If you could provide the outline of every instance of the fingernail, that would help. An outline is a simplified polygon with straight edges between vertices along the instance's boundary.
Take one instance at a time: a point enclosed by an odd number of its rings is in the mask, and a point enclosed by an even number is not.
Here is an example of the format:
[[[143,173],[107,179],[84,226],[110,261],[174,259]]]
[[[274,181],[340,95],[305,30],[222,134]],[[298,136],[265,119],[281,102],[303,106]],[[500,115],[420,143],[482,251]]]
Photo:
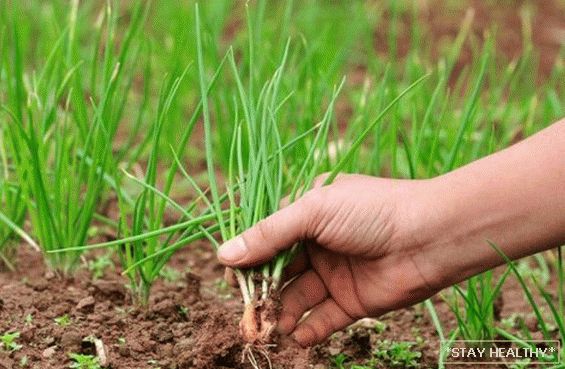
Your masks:
[[[221,246],[218,250],[218,257],[219,259],[228,263],[236,262],[243,258],[246,254],[248,250],[242,237],[238,236],[238,237],[228,241]]]

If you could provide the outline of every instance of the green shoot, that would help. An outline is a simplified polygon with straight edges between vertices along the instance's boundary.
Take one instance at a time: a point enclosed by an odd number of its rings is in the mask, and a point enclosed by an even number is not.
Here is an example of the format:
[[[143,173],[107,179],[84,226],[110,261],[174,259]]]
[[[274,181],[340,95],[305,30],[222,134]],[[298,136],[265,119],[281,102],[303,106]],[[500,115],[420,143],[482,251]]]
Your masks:
[[[88,262],[88,268],[90,272],[93,279],[95,280],[104,277],[105,273],[108,268],[113,268],[114,264],[111,259],[110,255],[108,253],[101,255]]]
[[[519,283],[525,296],[533,311],[544,339],[548,340],[555,339],[552,334],[549,328],[550,324],[542,313],[542,307],[536,301],[533,293],[515,264],[496,244],[488,241],[489,245],[493,248],[504,261]],[[561,306],[556,306],[552,298],[537,281],[533,278],[534,283],[550,310],[559,335],[561,342],[565,339],[565,319],[560,313]],[[498,334],[517,343],[525,347],[531,346],[523,340],[501,328],[495,328]],[[561,349],[562,361],[565,357],[565,353]],[[547,357],[548,360],[555,362],[551,357]],[[526,340],[531,340],[531,337],[527,337]]]
[[[33,240],[21,227],[25,217],[25,203],[22,194],[21,187],[16,184],[13,180],[14,173],[11,167],[12,160],[8,156],[5,143],[4,134],[4,129],[0,127],[0,228],[0,266],[3,265],[10,270],[15,271],[14,261],[15,251],[13,240],[17,235],[38,251],[40,249]]]
[[[92,355],[79,354],[75,353],[70,353],[69,356],[72,361],[68,368],[77,369],[103,369],[99,362],[98,358]]]
[[[72,321],[69,315],[67,314],[62,315],[62,316],[54,318],[54,322],[59,326],[62,327],[66,327],[72,324]]]
[[[20,350],[23,346],[17,343],[16,340],[20,337],[20,333],[18,332],[7,332],[0,336],[0,346],[3,350],[7,351],[12,352]]]
[[[100,68],[95,58],[90,66],[76,56],[74,32],[77,22],[78,2],[73,2],[69,14],[69,26],[61,32],[47,59],[30,83],[24,83],[30,79],[24,67],[23,42],[19,27],[21,21],[17,5],[9,13],[10,41],[14,46],[13,53],[5,54],[1,62],[7,72],[9,88],[8,104],[1,107],[8,124],[3,132],[14,170],[13,178],[21,185],[21,197],[25,202],[34,234],[51,268],[63,275],[71,275],[78,263],[81,251],[54,253],[50,252],[70,246],[84,244],[100,200],[107,185],[107,174],[114,165],[112,158],[112,143],[123,113],[122,109],[130,87],[131,70],[136,64],[129,62],[129,56],[135,46],[134,40],[139,32],[144,14],[141,6],[137,6],[118,55],[114,55],[112,45],[117,19],[114,9],[108,4],[105,27],[100,27],[99,32],[108,35],[101,81],[93,87],[93,99],[84,99],[84,88],[81,74],[90,67],[94,70]],[[17,218],[11,217],[12,222],[17,226]]]
[[[464,340],[475,341],[484,341],[496,339],[495,325],[496,319],[495,305],[500,294],[503,285],[510,272],[509,267],[498,280],[495,285],[493,279],[493,273],[489,271],[469,279],[466,283],[466,289],[455,286],[453,290],[456,294],[453,301],[449,305],[456,318],[459,330]],[[461,311],[459,297],[462,299],[465,310]]]
[[[344,82],[335,88],[313,138],[300,143],[301,152],[295,151],[287,153],[282,148],[289,144],[282,141],[283,131],[280,116],[285,107],[285,103],[293,98],[281,95],[283,87],[282,83],[290,47],[288,42],[279,63],[271,78],[267,79],[260,89],[255,89],[253,79],[245,86],[232,52],[227,53],[237,91],[232,101],[237,107],[233,122],[227,172],[224,176],[229,197],[228,218],[223,215],[215,164],[217,158],[214,154],[210,105],[203,99],[203,115],[207,169],[211,195],[211,207],[217,216],[222,241],[231,239],[279,209],[280,202],[286,194],[290,194],[289,199],[293,201],[311,187],[315,178],[324,168],[321,163],[327,162],[327,141],[331,125],[333,108]],[[290,262],[299,245],[282,253],[269,263],[257,268],[235,271],[245,306],[245,311],[240,326],[243,339],[250,344],[263,344],[268,342],[275,325],[271,312],[276,306],[272,299],[279,289],[283,270]],[[372,129],[399,100],[422,81],[423,76],[399,94],[359,136],[333,168],[327,182],[331,182],[352,156]],[[201,93],[205,95],[207,83],[203,57],[201,29],[198,9],[196,5],[196,25],[198,65]],[[250,58],[253,57],[253,33],[250,29]],[[250,61],[248,75],[253,76],[255,72]],[[234,187],[238,189],[237,196],[233,191]],[[299,137],[308,137],[299,133]]]
[[[375,357],[384,361],[389,367],[396,368],[417,368],[419,365],[419,361],[422,355],[420,351],[417,351],[414,347],[416,343],[406,342],[391,342],[387,340],[379,342],[374,353]]]

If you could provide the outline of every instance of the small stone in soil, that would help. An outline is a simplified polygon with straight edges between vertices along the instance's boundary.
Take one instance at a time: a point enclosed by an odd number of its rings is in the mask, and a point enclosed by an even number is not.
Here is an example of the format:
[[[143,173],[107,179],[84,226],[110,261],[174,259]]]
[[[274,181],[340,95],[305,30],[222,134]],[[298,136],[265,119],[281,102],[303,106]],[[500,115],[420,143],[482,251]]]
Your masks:
[[[61,345],[66,348],[65,349],[77,346],[81,346],[80,345],[82,341],[82,336],[78,331],[74,330],[67,330],[62,334],[61,339]]]
[[[121,299],[125,298],[126,292],[124,285],[120,283],[115,281],[101,280],[97,280],[92,282],[92,284],[98,291],[107,296],[111,296],[113,295]]]
[[[56,350],[56,346],[53,346],[49,347],[42,352],[42,357],[45,358],[49,358],[53,356],[55,354]]]
[[[177,307],[175,303],[171,300],[164,300],[156,304],[151,308],[151,312],[158,315],[167,316],[173,315],[178,312],[177,311]]]
[[[28,283],[26,284],[34,290],[40,292],[46,290],[48,287],[48,282],[44,279],[39,279],[35,280],[26,282]]]
[[[107,350],[102,340],[98,339],[95,339],[94,342],[97,356],[99,360],[100,365],[104,367],[109,365],[109,361],[107,353]]]
[[[92,312],[93,308],[95,304],[95,300],[91,295],[80,300],[76,306],[76,309],[79,311],[87,312]]]
[[[130,356],[130,352],[129,348],[124,345],[119,345],[118,350],[119,354],[124,357],[128,357]]]

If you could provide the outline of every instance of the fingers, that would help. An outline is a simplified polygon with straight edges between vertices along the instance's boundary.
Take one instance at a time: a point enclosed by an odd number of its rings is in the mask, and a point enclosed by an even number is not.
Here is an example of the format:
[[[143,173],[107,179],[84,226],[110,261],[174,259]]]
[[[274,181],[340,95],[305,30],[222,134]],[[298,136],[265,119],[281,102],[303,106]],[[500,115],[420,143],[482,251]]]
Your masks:
[[[319,188],[323,186],[324,186],[325,181],[327,180],[331,173],[330,172],[326,172],[326,173],[321,174],[316,177],[313,182],[312,188]],[[351,175],[338,174],[332,183],[335,183],[347,178],[351,177]]]
[[[285,268],[283,274],[282,282],[284,283],[292,279],[307,270],[310,265],[309,257],[303,248]]]
[[[288,206],[291,202],[290,201],[290,197],[288,196],[286,196],[280,200],[280,205],[279,203],[280,208],[283,208]]]
[[[281,294],[281,303],[283,307],[279,320],[278,329],[279,332],[286,335],[292,331],[305,312],[322,302],[327,298],[328,292],[318,274],[312,270],[309,270],[292,282]]]
[[[330,173],[328,172],[326,172],[316,177],[313,182],[312,188],[318,188],[323,186],[325,181],[329,177]]]
[[[332,298],[326,300],[314,308],[310,314],[297,326],[292,335],[292,336],[302,347],[314,345],[321,342],[335,332],[344,328],[352,324],[355,320],[342,310]]]
[[[248,267],[264,263],[283,250],[289,248],[305,237],[312,220],[313,209],[317,206],[316,196],[311,194],[301,198],[261,221],[238,236],[222,245],[218,250],[218,259],[224,264],[231,267]]]
[[[281,285],[295,277],[300,274],[304,272],[310,265],[308,257],[305,251],[301,251],[294,259],[285,269],[283,273],[282,281]],[[224,271],[224,278],[230,287],[238,288],[238,282],[233,269],[227,266]]]

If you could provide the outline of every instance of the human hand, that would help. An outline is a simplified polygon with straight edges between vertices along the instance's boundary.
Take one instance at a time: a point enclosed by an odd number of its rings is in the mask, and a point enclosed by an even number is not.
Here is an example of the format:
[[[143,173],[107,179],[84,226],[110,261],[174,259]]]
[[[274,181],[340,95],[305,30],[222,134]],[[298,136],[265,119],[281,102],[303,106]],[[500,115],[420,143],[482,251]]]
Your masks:
[[[221,247],[218,256],[221,262],[231,267],[248,267],[266,262],[282,250],[291,247],[300,240],[306,247],[286,270],[286,278],[293,279],[281,294],[282,309],[278,329],[283,334],[290,334],[299,343],[305,346],[320,342],[333,333],[364,317],[381,315],[389,311],[414,304],[433,295],[439,288],[428,283],[418,264],[421,257],[420,246],[414,235],[422,218],[418,206],[424,202],[416,200],[430,193],[425,189],[427,181],[392,180],[359,175],[341,175],[330,185],[322,187],[323,178],[317,179],[318,186],[293,203],[285,207]],[[312,309],[311,313],[301,321],[304,314]]]
[[[306,248],[286,270],[290,282],[280,295],[283,305],[278,328],[282,334],[290,333],[302,346],[318,343],[334,332],[365,316],[376,316],[424,300],[443,288],[503,263],[504,259],[488,243],[493,241],[509,259],[516,259],[565,244],[565,169],[565,118],[550,127],[513,146],[434,179],[417,181],[384,179],[358,175],[343,175],[327,186],[314,188],[304,196],[223,245],[218,252],[219,261],[230,267],[248,267],[266,262],[279,252],[302,240]]]

